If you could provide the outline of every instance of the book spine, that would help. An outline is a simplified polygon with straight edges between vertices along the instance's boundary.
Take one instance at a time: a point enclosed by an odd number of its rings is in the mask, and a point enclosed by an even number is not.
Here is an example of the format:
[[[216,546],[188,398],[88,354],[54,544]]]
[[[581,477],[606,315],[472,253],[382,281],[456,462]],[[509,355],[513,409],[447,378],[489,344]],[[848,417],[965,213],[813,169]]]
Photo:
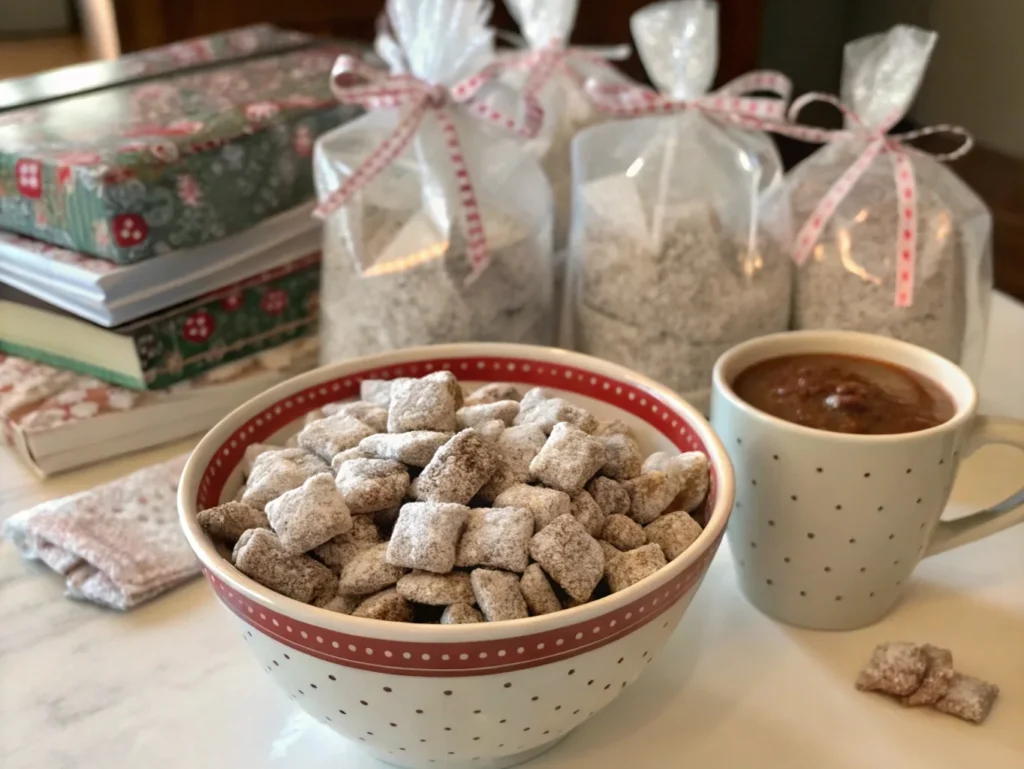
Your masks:
[[[131,330],[146,389],[160,389],[193,377],[219,365],[248,356],[315,332],[318,318],[320,265],[317,256],[297,262],[297,268],[276,271],[260,280],[253,280],[212,294],[177,311],[133,326]]]

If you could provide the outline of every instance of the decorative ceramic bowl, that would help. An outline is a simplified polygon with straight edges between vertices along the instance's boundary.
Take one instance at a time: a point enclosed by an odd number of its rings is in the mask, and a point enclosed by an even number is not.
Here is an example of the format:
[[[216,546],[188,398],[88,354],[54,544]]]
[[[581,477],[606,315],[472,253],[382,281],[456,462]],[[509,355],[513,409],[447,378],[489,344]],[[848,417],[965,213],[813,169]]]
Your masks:
[[[659,653],[687,609],[722,539],[734,497],[733,473],[726,453],[703,416],[671,391],[620,366],[578,354],[550,348],[482,343],[408,349],[320,368],[277,386],[233,412],[210,431],[191,456],[180,484],[179,505],[184,531],[218,597],[240,621],[241,635],[265,672],[306,712],[384,761],[404,767],[490,768],[511,766],[539,754],[615,699]],[[197,524],[196,511],[230,500],[240,485],[244,450],[251,443],[281,443],[300,427],[304,414],[325,404],[358,397],[360,380],[422,375],[448,368],[465,384],[505,381],[541,387],[584,406],[600,419],[619,418],[631,425],[644,452],[702,450],[710,459],[712,484],[703,509],[694,514],[706,520],[705,530],[695,543],[666,567],[627,589],[578,607],[547,615],[505,622],[449,626],[379,622],[330,612],[280,596],[246,577],[220,556]]]

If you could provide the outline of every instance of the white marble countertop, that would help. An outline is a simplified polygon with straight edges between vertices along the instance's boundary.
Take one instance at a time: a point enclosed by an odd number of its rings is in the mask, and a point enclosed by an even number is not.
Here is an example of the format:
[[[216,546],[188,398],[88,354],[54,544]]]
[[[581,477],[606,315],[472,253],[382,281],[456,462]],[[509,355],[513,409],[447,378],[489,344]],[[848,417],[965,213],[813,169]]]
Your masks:
[[[977,765],[992,769],[1024,766],[1024,538],[1024,525],[922,563],[904,602],[879,625],[846,634],[796,630],[766,619],[743,600],[734,582],[729,548],[722,548],[679,630],[645,676],[612,704],[531,765],[531,769],[616,767],[745,766],[798,768],[889,766],[911,769]],[[9,545],[0,546],[0,765],[6,769],[206,769],[280,767],[368,769],[382,766],[299,711],[266,678],[244,648],[231,619],[204,583],[196,581],[134,612],[124,615],[63,599],[60,580],[38,565],[23,562]],[[876,642],[895,639],[926,640],[953,649],[958,668],[1000,684],[1003,693],[987,723],[979,728],[927,710],[905,710],[882,697],[855,692],[850,682]],[[982,390],[984,411],[1024,418],[1024,362],[1019,354],[1024,336],[1024,306],[997,295]],[[9,454],[0,452],[0,519],[40,501],[86,488],[189,448],[182,444],[39,482]],[[1007,496],[1024,477],[1024,455],[991,447],[969,460],[954,492],[953,513]]]

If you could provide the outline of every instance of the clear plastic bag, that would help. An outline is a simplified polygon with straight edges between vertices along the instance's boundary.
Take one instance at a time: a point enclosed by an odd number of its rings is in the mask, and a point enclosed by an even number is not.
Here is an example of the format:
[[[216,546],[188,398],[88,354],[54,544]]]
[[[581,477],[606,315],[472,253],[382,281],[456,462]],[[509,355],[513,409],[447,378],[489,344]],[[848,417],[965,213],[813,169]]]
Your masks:
[[[543,110],[543,122],[539,134],[528,144],[537,157],[551,184],[554,206],[554,245],[557,253],[563,251],[568,244],[571,216],[571,141],[580,130],[607,120],[609,116],[596,109],[584,91],[584,83],[588,80],[629,83],[629,79],[613,67],[604,63],[605,58],[616,59],[629,57],[629,46],[604,49],[568,48],[579,5],[578,0],[505,0],[505,4],[516,22],[529,49],[540,54],[535,67],[527,70],[512,69],[505,80],[520,92],[528,86],[531,78],[540,75],[543,83],[536,95]]]
[[[713,364],[724,350],[750,337],[788,328],[792,268],[787,251],[791,226],[778,156],[768,136],[719,120],[696,106],[676,113],[616,121],[584,130],[573,143],[574,211],[566,305],[571,316],[563,326],[563,341],[579,350],[632,367],[677,390],[701,408],[706,408]],[[688,103],[705,97],[717,67],[717,5],[688,0],[655,4],[636,13],[632,20],[634,41],[651,79],[663,94]]]
[[[907,237],[902,214],[907,209],[894,180],[893,156],[889,151],[878,154],[836,207],[799,270],[795,282],[793,323],[797,329],[840,328],[882,334],[924,346],[960,363],[973,377],[979,373],[983,354],[992,280],[991,213],[977,195],[941,162],[904,144],[898,148],[910,162],[916,188],[917,245],[911,274],[912,296],[905,307],[897,301],[901,238]],[[932,32],[900,25],[885,33],[858,40],[846,45],[841,99],[860,122],[859,136],[842,136],[828,143],[791,171],[787,178],[796,225],[807,221],[835,183],[852,167],[872,140],[863,133],[887,129],[908,111],[922,79],[937,36]]]
[[[524,150],[523,143],[476,118],[469,107],[452,99],[449,92],[443,104],[428,107],[410,142],[343,205],[325,216],[321,302],[322,360],[333,361],[407,346],[475,340],[547,344],[551,342],[552,285],[551,202],[549,186],[536,161]],[[395,75],[411,74],[419,81],[451,88],[493,61],[493,32],[486,24],[491,4],[475,0],[388,0],[387,15],[394,37],[379,38],[377,50]],[[408,116],[407,108],[376,109],[318,139],[314,156],[318,194],[323,205],[376,152]],[[484,263],[475,263],[472,232],[477,225],[483,228],[486,247]],[[488,87],[495,103],[508,104],[513,97],[498,83]],[[446,129],[445,122],[454,125],[457,147]]]

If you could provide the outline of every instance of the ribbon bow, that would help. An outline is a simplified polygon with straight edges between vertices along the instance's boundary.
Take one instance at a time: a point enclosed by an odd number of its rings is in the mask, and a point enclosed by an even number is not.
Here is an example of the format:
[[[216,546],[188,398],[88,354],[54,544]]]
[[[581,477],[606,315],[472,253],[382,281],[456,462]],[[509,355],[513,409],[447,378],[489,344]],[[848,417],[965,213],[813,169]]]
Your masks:
[[[585,62],[594,67],[604,68],[617,73],[608,60],[623,60],[629,57],[630,48],[625,45],[606,47],[592,47],[566,46],[561,39],[555,38],[545,45],[538,48],[508,57],[505,61],[506,68],[529,71],[522,90],[522,97],[529,112],[542,113],[540,102],[540,91],[559,69],[566,74],[581,90],[585,89],[585,78],[569,63],[574,58]]]
[[[339,102],[358,105],[368,110],[408,107],[407,111],[394,130],[355,170],[353,174],[315,209],[314,215],[322,219],[344,205],[356,191],[370,182],[401,154],[415,135],[426,114],[432,112],[440,124],[449,160],[453,166],[459,192],[467,240],[467,253],[471,269],[467,282],[472,281],[486,266],[489,260],[488,248],[478,200],[472,184],[456,128],[445,108],[456,105],[464,106],[476,117],[527,137],[535,135],[539,128],[541,115],[528,109],[523,120],[518,121],[495,108],[493,104],[479,98],[480,91],[503,72],[501,63],[495,63],[451,87],[429,83],[409,74],[392,75],[366,65],[353,55],[341,55],[332,68],[332,89]]]
[[[755,71],[734,79],[717,91],[692,99],[678,99],[644,86],[601,82],[593,79],[587,81],[585,91],[599,109],[619,117],[633,117],[657,114],[669,114],[695,109],[746,127],[765,130],[784,118],[786,105],[792,89],[789,79],[780,73],[771,71]],[[753,97],[745,95],[760,91],[772,93],[773,97]]]
[[[794,242],[793,259],[799,265],[804,263],[840,203],[864,174],[874,159],[884,152],[892,158],[896,189],[900,231],[897,243],[895,305],[902,308],[912,306],[918,229],[917,194],[914,171],[905,143],[924,136],[942,133],[959,136],[963,141],[954,151],[932,155],[938,161],[952,161],[970,151],[973,141],[969,133],[961,127],[943,124],[894,135],[886,133],[899,121],[902,113],[896,113],[876,128],[868,127],[861,118],[835,97],[821,93],[808,93],[796,100],[789,109],[788,124],[770,127],[774,131],[810,142],[825,143],[838,139],[861,139],[867,141],[867,145],[855,161],[831,187],[802,226]],[[804,107],[813,102],[824,102],[835,106],[844,116],[850,128],[839,130],[820,129],[796,124],[796,119]]]

